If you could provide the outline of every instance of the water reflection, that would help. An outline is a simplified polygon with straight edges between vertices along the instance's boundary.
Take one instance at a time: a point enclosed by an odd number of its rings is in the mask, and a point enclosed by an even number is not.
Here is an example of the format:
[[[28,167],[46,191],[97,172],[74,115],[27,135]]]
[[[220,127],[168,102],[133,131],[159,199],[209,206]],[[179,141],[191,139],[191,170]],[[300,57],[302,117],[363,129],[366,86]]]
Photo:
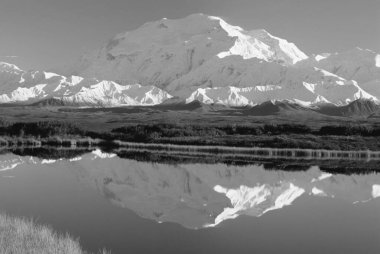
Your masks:
[[[367,174],[350,174],[328,173],[323,171],[317,166],[309,166],[307,170],[295,171],[274,170],[264,163],[257,163],[245,165],[237,165],[221,163],[171,163],[145,162],[129,159],[122,159],[114,153],[105,153],[99,150],[90,152],[84,151],[75,153],[66,151],[67,155],[65,159],[52,155],[39,158],[32,156],[19,156],[20,152],[0,156],[0,170],[13,170],[22,164],[60,164],[68,167],[81,183],[94,188],[114,205],[134,211],[139,216],[159,222],[174,222],[191,229],[198,229],[208,227],[214,227],[229,219],[234,219],[242,215],[259,217],[269,212],[280,212],[279,210],[296,202],[300,197],[305,196],[312,198],[336,198],[356,204],[369,201],[380,196],[380,174],[375,173]]]
[[[94,187],[106,198],[115,205],[132,210],[142,217],[154,220],[158,222],[174,222],[193,229],[215,226],[228,219],[234,219],[241,215],[245,215],[258,217],[270,211],[277,210],[290,205],[303,195],[318,197],[343,199],[353,203],[364,202],[380,196],[380,174],[357,175],[333,174],[322,172],[318,166],[312,166],[306,171],[269,171],[261,164],[238,166],[234,165],[193,163],[189,164],[168,164],[144,162],[119,158],[113,153],[105,153],[98,150],[68,160],[76,165],[73,171],[81,182]],[[28,163],[68,163],[67,160],[47,159],[37,159],[33,157],[16,157],[2,162],[11,164],[10,168],[23,162]]]

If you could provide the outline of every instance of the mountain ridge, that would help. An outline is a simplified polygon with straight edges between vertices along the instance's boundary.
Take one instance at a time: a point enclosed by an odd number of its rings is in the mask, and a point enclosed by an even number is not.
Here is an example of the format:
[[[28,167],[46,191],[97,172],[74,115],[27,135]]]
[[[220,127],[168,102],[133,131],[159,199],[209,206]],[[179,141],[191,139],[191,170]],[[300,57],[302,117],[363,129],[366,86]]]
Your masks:
[[[12,64],[0,63],[0,103],[28,102],[32,103],[51,98],[57,98],[72,106],[83,106],[110,107],[128,105],[157,105],[174,96],[189,103],[196,100],[206,104],[219,104],[236,107],[253,106],[272,100],[286,100],[307,107],[327,103],[343,106],[360,99],[371,100],[379,105],[380,91],[380,55],[375,52],[358,48],[340,53],[313,55],[308,56],[293,43],[273,35],[263,29],[247,31],[240,27],[230,24],[218,17],[201,14],[194,14],[181,19],[163,19],[147,23],[134,30],[120,33],[112,38],[99,49],[85,55],[67,71],[70,75],[60,75],[52,72],[32,71],[24,71]]]
[[[152,105],[159,104],[165,100],[171,98],[172,96],[158,88],[153,86],[142,86],[138,84],[129,84],[125,85],[119,84],[113,81],[99,80],[94,78],[90,79],[77,76],[66,77],[61,75],[49,72],[33,71],[23,71],[16,66],[9,65],[5,63],[0,63],[0,103],[27,103],[25,104],[35,103],[48,99],[55,99],[64,102],[64,105],[91,106],[109,106],[132,105],[138,106],[141,105]]]

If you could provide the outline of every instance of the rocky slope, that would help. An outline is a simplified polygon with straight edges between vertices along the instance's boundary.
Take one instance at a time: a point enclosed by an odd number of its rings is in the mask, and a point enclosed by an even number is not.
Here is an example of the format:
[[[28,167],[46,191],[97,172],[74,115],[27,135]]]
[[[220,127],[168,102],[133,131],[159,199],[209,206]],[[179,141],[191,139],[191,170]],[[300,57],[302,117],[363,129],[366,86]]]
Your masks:
[[[322,105],[318,108],[317,107],[316,111],[322,114],[334,116],[356,117],[360,116],[363,117],[367,117],[371,115],[380,110],[380,107],[373,102],[374,101],[366,100],[357,100],[347,105],[339,107],[330,104]]]
[[[285,101],[268,101],[263,103],[247,109],[241,112],[245,115],[263,116],[276,115],[283,114],[287,114],[292,112],[298,114],[306,113],[307,114],[311,114],[315,112],[313,110],[302,106],[298,104]]]

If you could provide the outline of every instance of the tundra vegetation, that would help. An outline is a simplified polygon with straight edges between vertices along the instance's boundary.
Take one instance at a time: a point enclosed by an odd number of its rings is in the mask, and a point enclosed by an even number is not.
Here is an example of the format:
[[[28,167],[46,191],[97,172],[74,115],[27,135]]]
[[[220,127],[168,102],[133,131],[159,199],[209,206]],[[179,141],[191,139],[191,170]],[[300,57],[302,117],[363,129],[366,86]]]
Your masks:
[[[174,123],[126,125],[107,131],[94,131],[66,121],[13,122],[2,120],[0,124],[0,145],[7,146],[35,145],[40,146],[46,145],[71,147],[72,145],[86,147],[93,145],[108,146],[117,146],[121,144],[115,141],[147,143],[158,143],[184,145],[252,147],[294,148],[309,149],[348,150],[380,150],[380,127],[375,125],[346,124],[342,125],[325,125],[315,128],[302,124],[264,124],[260,125],[228,124],[211,125],[199,124],[178,124]]]
[[[83,250],[78,241],[69,236],[68,234],[62,235],[55,232],[50,228],[46,226],[36,224],[34,221],[28,219],[11,217],[2,213],[0,216],[0,253],[24,254],[27,253],[50,254],[84,254],[89,253]],[[104,254],[108,252],[105,251],[100,251]]]

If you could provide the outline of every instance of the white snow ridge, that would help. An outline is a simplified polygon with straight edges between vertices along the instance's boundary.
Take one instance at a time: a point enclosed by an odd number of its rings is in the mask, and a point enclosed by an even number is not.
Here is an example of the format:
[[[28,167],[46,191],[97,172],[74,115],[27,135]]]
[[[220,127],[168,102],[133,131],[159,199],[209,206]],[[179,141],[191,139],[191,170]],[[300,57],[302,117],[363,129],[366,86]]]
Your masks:
[[[113,106],[130,105],[137,106],[154,105],[159,104],[172,97],[166,92],[154,86],[143,86],[136,84],[121,85],[115,82],[95,79],[88,79],[76,76],[67,77],[53,73],[45,72],[27,72],[23,71],[16,66],[8,65],[4,63],[0,65],[0,103],[12,103],[16,102],[31,103],[40,101],[44,99],[56,99],[68,105],[87,106]]]
[[[380,55],[376,55],[375,61],[376,63],[376,67],[379,67],[380,69]]]

